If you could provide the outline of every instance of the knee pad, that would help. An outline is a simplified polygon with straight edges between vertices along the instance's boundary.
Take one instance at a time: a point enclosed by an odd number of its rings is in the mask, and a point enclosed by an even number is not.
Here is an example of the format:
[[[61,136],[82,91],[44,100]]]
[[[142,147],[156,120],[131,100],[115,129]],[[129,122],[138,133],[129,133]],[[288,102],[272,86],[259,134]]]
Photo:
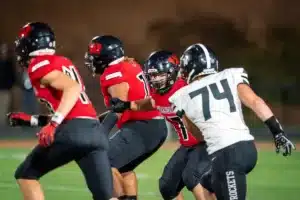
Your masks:
[[[172,184],[170,184],[166,181],[164,179],[160,178],[159,181],[159,189],[162,196],[164,200],[171,200],[175,198],[178,194],[179,192],[176,191],[176,188],[172,188]]]

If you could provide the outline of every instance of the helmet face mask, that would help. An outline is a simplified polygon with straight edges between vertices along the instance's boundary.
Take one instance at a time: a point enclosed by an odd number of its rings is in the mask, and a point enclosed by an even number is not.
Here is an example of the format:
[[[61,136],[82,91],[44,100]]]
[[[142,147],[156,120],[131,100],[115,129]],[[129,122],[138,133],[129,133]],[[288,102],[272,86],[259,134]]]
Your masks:
[[[177,78],[179,67],[179,60],[172,52],[166,51],[158,51],[150,54],[148,58],[145,63],[145,70],[144,70],[149,82],[151,87],[153,88],[156,93],[163,94],[167,92],[171,89]]]
[[[163,90],[167,87],[168,77],[169,75],[166,73],[148,73],[148,76],[149,82],[151,86],[152,87],[157,91]]]

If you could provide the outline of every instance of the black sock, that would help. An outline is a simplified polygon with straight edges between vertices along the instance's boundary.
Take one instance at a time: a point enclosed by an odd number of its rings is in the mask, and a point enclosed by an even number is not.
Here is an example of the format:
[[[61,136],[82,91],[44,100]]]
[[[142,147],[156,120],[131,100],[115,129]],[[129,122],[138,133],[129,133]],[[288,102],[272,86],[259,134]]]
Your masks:
[[[127,196],[126,200],[137,200],[137,196]]]
[[[120,200],[126,200],[128,198],[126,197],[128,196],[124,195],[117,198]]]

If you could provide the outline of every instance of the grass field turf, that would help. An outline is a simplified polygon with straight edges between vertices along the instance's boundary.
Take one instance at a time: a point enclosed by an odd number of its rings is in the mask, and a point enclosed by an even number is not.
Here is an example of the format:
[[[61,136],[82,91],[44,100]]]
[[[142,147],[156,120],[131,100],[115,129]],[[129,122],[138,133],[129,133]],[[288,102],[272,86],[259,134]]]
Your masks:
[[[292,157],[286,158],[275,154],[270,144],[259,143],[259,160],[255,169],[248,177],[248,200],[299,200],[300,182],[300,152],[295,152]],[[64,200],[69,199],[84,200],[91,199],[90,195],[85,186],[83,178],[76,164],[72,163],[55,171],[41,179],[41,181],[45,189],[46,199]],[[0,200],[20,200],[21,196],[13,177],[13,173],[17,166],[30,150],[33,142],[18,142],[2,141],[0,144]],[[139,180],[139,191],[140,199],[145,200],[157,200],[161,199],[158,189],[158,179],[161,174],[163,168],[167,161],[174,151],[176,145],[168,143],[148,160],[144,163],[136,170]],[[184,191],[185,199],[194,199],[190,192]]]

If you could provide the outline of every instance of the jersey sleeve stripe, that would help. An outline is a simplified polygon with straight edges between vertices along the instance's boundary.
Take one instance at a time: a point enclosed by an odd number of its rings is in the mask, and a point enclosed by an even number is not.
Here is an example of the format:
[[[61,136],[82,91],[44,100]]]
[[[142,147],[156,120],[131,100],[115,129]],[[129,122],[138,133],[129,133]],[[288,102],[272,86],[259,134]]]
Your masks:
[[[248,74],[244,73],[242,73],[241,76],[244,77],[248,78]]]
[[[247,80],[249,79],[243,78],[243,83],[250,85],[249,81]]]

